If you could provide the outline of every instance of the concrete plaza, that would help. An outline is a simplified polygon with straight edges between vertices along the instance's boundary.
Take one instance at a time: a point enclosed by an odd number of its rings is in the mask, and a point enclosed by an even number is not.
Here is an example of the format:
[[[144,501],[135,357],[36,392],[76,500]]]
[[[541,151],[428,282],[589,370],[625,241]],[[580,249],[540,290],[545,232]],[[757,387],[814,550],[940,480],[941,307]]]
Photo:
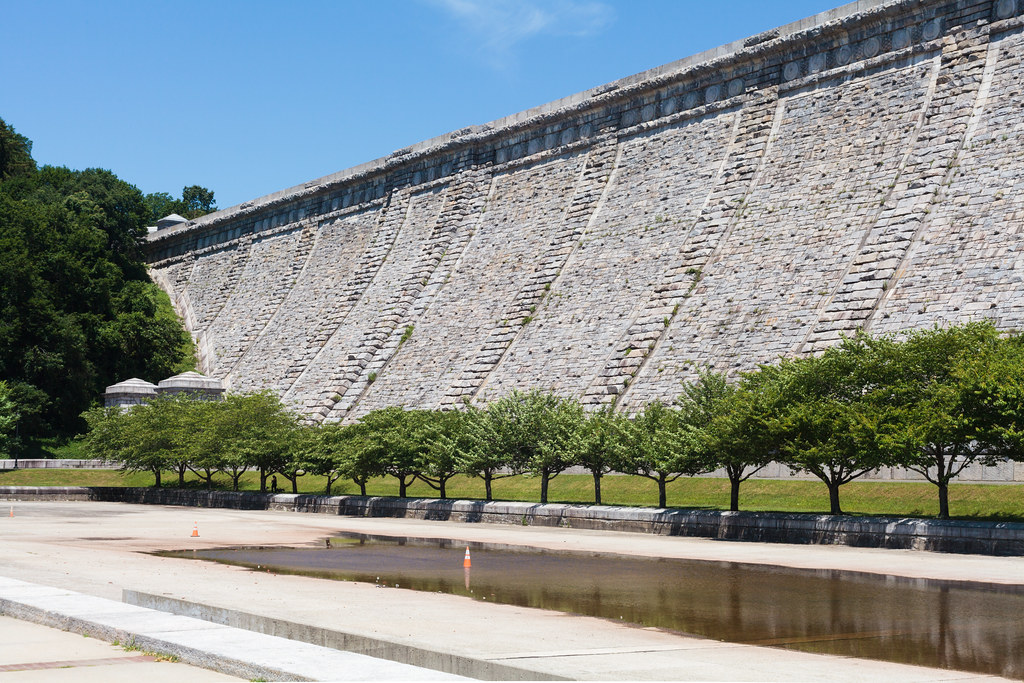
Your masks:
[[[13,515],[0,517],[0,576],[118,601],[124,589],[272,617],[415,648],[445,657],[489,662],[523,671],[522,677],[598,680],[841,680],[885,679],[894,681],[997,680],[990,676],[706,640],[587,617],[484,602],[451,595],[376,588],[372,585],[256,572],[236,567],[151,555],[149,551],[249,545],[322,545],[324,536],[347,531],[398,536],[433,537],[548,548],[657,557],[701,559],[868,572],[912,577],[1010,584],[1024,583],[1024,558],[1004,558],[855,548],[742,543],[624,533],[482,524],[463,524],[402,519],[356,518],[268,511],[181,508],[103,503],[13,501]],[[200,537],[190,537],[197,524]]]

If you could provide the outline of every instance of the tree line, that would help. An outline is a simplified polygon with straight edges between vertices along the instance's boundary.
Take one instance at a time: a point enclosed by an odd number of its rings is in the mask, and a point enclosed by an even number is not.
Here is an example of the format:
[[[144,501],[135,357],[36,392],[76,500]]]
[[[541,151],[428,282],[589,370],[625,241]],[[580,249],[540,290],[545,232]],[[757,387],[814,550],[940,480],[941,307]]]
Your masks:
[[[96,408],[85,415],[91,427],[85,442],[93,456],[121,461],[126,471],[152,471],[159,486],[162,472],[177,472],[180,485],[191,470],[212,486],[215,472],[227,473],[237,491],[241,474],[251,468],[259,471],[262,491],[270,473],[281,474],[297,492],[297,478],[306,473],[326,476],[326,494],[340,478],[351,480],[365,496],[367,481],[378,476],[394,477],[403,498],[410,484],[419,479],[447,498],[446,484],[458,474],[480,478],[489,501],[495,479],[526,474],[538,477],[541,503],[547,503],[549,482],[570,467],[584,467],[593,477],[595,503],[601,504],[601,479],[611,471],[650,479],[658,489],[658,507],[666,507],[666,486],[679,478],[723,469],[731,484],[730,510],[739,510],[741,484],[772,461],[815,475],[827,486],[832,514],[842,514],[839,495],[842,485],[884,466],[903,466],[921,474],[937,487],[940,518],[949,516],[948,483],[968,466],[1023,458],[1024,339],[1000,334],[990,322],[977,322],[944,329],[920,331],[897,337],[871,337],[861,333],[816,356],[779,360],[729,382],[724,374],[703,369],[672,403],[652,402],[631,416],[609,410],[587,411],[577,401],[541,391],[515,392],[484,406],[467,405],[459,410],[409,410],[395,406],[370,412],[354,423],[305,424],[269,393],[230,395],[222,402],[191,401],[185,397],[162,397],[126,412]]]
[[[38,166],[32,156],[32,143],[0,119],[0,454],[28,456],[42,439],[65,440],[83,431],[81,413],[101,395],[105,386],[133,376],[155,382],[194,366],[193,342],[177,317],[166,294],[150,280],[142,251],[147,229],[166,200],[189,216],[214,206],[213,193],[195,186],[186,189],[182,201],[161,193],[147,196],[106,169],[71,170],[63,167]]]

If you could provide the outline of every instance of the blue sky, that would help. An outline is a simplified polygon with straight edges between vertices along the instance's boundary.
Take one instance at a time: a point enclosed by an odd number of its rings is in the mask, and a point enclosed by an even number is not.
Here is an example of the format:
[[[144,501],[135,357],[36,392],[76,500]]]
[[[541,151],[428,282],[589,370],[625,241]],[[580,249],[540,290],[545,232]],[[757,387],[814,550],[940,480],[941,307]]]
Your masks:
[[[0,0],[0,117],[34,142],[33,155],[41,164],[107,168],[145,192],[165,191],[178,196],[185,185],[198,184],[211,188],[223,208],[377,158],[410,144],[472,124],[483,123],[838,6],[836,0],[410,0],[273,2],[223,0],[159,2]]]

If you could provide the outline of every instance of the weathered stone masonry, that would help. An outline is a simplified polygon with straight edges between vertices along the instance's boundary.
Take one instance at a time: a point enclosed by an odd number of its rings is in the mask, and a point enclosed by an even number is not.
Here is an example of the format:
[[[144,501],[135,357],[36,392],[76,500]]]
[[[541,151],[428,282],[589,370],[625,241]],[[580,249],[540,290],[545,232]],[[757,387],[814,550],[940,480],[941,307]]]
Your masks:
[[[202,370],[238,390],[268,387],[314,419],[349,419],[386,405],[433,407],[493,399],[517,388],[541,388],[631,412],[652,399],[672,399],[703,364],[734,372],[783,355],[813,353],[860,328],[882,333],[986,317],[1007,329],[1024,323],[1024,0],[862,0],[839,9],[516,115],[421,143],[376,161],[152,234],[148,248],[154,277],[168,292],[199,344]]]

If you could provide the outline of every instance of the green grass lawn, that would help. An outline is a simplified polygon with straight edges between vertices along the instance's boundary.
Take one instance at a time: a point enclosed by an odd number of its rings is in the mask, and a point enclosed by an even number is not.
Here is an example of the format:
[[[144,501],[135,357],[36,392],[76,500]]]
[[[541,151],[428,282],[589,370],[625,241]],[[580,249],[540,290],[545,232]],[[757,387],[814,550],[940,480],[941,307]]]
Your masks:
[[[844,512],[857,515],[934,516],[938,510],[937,489],[929,483],[856,481],[842,487],[840,497]],[[744,483],[741,489],[740,506],[742,510],[813,513],[827,513],[829,508],[825,485],[816,481],[778,480],[753,480]],[[964,519],[1024,521],[1024,489],[1019,485],[958,484],[950,487],[951,517]],[[143,473],[129,474],[107,470],[76,470],[35,469],[0,471],[0,486],[153,486],[153,475]],[[668,506],[685,508],[727,509],[730,484],[725,479],[682,478],[668,486]],[[607,476],[602,483],[603,503],[610,505],[653,506],[658,501],[655,483],[639,477]],[[563,474],[551,481],[549,502],[589,503],[593,501],[592,478],[588,475]],[[493,482],[494,499],[538,502],[540,479],[518,476]],[[482,480],[460,476],[450,481],[447,488],[448,498],[483,499],[484,491]],[[377,478],[368,485],[368,494],[378,496],[397,496],[397,483],[392,478]],[[324,493],[325,480],[321,477],[304,476],[299,479],[299,493]],[[437,497],[437,492],[418,480],[408,491],[409,497]],[[355,484],[343,481],[334,484],[332,494],[359,494]],[[251,471],[243,476],[242,490],[258,490],[258,475]],[[231,483],[223,474],[215,477],[217,488],[228,489]],[[191,473],[185,483],[190,488],[201,488],[201,482]],[[164,474],[164,486],[176,485],[176,475]],[[278,487],[290,491],[290,482],[278,475]]]
[[[52,438],[34,440],[25,445],[25,450],[18,457],[24,459],[83,459],[89,457],[84,451],[86,446],[79,440],[75,439],[64,441]],[[12,455],[5,455],[4,458],[12,458]]]

